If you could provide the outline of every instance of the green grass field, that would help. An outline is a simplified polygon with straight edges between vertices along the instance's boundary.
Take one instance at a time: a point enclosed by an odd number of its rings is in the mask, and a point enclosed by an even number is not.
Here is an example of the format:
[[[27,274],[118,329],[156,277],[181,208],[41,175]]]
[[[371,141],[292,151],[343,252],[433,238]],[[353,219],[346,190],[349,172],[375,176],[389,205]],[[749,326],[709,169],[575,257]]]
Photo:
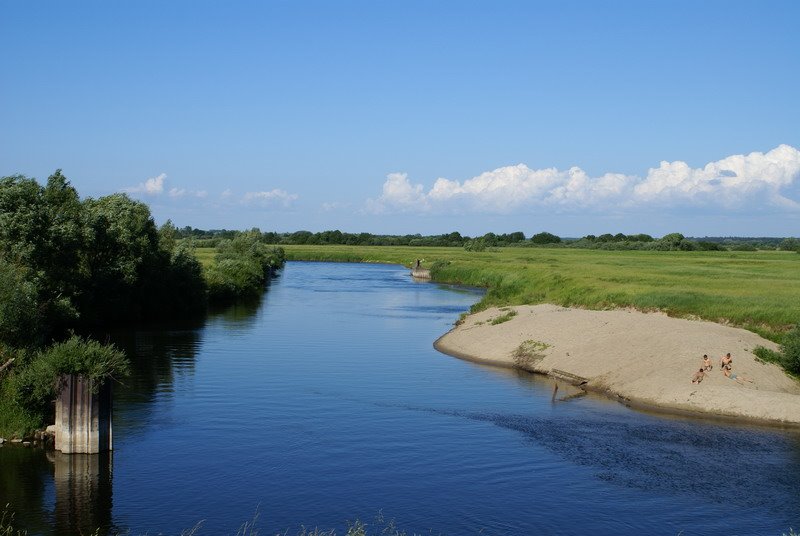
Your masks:
[[[783,332],[800,320],[800,255],[793,252],[768,251],[754,252],[683,252],[582,250],[578,249],[504,248],[495,251],[469,252],[456,248],[316,246],[285,246],[288,260],[400,263],[409,266],[417,258],[425,259],[424,266],[432,267],[435,281],[488,288],[487,295],[472,309],[476,311],[492,306],[545,303],[601,309],[631,306],[644,311],[661,310],[673,316],[706,319],[740,326],[779,342]],[[205,262],[213,256],[213,250],[198,250],[198,257]]]

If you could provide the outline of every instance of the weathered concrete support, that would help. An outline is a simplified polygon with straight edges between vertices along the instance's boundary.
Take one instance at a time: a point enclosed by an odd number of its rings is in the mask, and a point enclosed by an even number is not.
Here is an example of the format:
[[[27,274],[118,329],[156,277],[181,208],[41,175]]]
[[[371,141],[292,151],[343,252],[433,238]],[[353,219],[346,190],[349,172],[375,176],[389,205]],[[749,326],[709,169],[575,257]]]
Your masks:
[[[92,391],[92,382],[83,376],[73,374],[62,376],[59,381],[60,392],[56,402],[55,421],[55,448],[63,453],[81,453],[92,454],[112,450],[112,391],[111,382],[107,382],[94,393]]]

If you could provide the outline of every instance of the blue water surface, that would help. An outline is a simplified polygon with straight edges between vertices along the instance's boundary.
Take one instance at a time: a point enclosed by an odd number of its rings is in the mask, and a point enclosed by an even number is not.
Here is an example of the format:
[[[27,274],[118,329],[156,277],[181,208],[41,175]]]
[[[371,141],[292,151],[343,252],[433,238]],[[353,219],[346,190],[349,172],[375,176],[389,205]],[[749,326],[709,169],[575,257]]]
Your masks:
[[[477,365],[437,353],[431,343],[481,296],[476,290],[411,281],[406,268],[383,265],[291,262],[272,283],[261,303],[238,306],[210,316],[202,327],[181,330],[145,329],[112,335],[134,357],[135,375],[115,392],[114,454],[76,467],[76,459],[33,449],[0,447],[0,503],[11,502],[32,534],[77,534],[101,526],[101,533],[178,534],[202,521],[198,534],[235,534],[241,524],[257,516],[261,534],[296,533],[300,526],[346,531],[347,520],[391,519],[408,534],[589,534],[778,535],[800,525],[800,436],[796,431],[645,414],[592,394],[571,398],[565,385],[553,400],[553,379]]]

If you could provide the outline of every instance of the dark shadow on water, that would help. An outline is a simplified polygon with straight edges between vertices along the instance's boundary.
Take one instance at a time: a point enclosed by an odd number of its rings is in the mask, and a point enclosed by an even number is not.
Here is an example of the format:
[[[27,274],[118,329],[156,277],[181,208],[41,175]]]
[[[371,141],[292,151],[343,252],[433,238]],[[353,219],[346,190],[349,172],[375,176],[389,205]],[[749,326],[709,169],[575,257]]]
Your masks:
[[[50,525],[47,519],[49,513],[42,511],[45,496],[47,492],[46,483],[53,477],[53,467],[44,450],[40,449],[27,448],[15,445],[0,446],[0,511],[8,504],[11,511],[15,513],[15,517],[19,526],[25,527],[31,533],[42,533],[50,530]]]
[[[221,323],[226,327],[245,329],[255,326],[258,312],[265,304],[267,297],[265,295],[255,299],[242,301],[228,306],[211,308],[209,312],[208,322]]]
[[[486,423],[517,432],[530,444],[545,448],[570,463],[589,468],[597,479],[626,488],[637,489],[650,494],[693,494],[700,501],[714,503],[713,507],[729,512],[739,509],[756,508],[768,510],[788,519],[800,519],[800,501],[775,503],[775,496],[797,496],[797,487],[800,480],[800,431],[748,425],[734,425],[689,418],[664,419],[662,415],[648,419],[631,419],[625,414],[583,418],[564,416],[542,417],[518,414],[469,412],[408,405],[376,404],[380,406],[432,413]],[[552,380],[543,379],[542,383],[553,384]]]

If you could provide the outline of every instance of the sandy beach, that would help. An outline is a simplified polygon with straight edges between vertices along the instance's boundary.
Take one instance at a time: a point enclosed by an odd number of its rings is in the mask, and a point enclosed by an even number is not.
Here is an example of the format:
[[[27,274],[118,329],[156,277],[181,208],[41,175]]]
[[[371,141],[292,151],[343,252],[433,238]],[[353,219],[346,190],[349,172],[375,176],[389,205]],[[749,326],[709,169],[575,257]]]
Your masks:
[[[444,353],[477,362],[547,374],[590,390],[603,392],[627,404],[681,413],[685,412],[779,424],[800,424],[800,384],[776,365],[760,362],[751,351],[758,345],[776,350],[775,344],[751,332],[711,322],[672,318],[660,313],[646,313],[630,310],[595,311],[544,305],[491,309],[468,316],[465,321],[436,341],[435,347]],[[714,367],[699,384],[692,384],[692,375],[701,367],[703,354],[709,354]],[[741,381],[724,377],[719,364],[720,357],[728,352],[733,356],[733,370]],[[511,312],[517,313],[508,320],[493,325],[491,321]],[[526,350],[521,356],[517,350],[521,344]]]

